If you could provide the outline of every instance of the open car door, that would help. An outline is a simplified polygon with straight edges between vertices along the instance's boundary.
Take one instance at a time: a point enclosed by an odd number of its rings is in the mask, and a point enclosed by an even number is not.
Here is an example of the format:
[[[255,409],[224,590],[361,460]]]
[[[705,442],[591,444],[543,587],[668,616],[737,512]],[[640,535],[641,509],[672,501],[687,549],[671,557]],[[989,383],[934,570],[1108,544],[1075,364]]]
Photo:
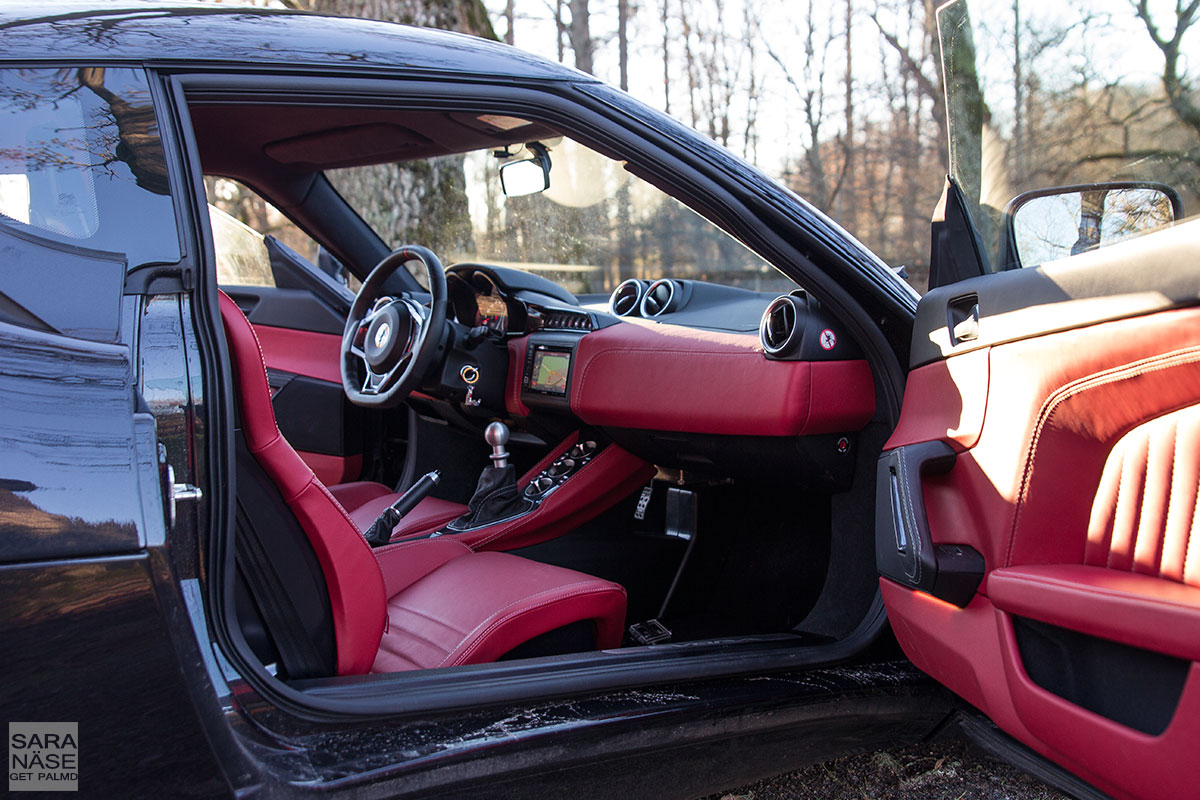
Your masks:
[[[933,290],[919,303],[912,343],[910,372],[901,418],[878,463],[877,555],[885,604],[896,635],[910,660],[991,718],[1006,732],[1115,797],[1195,797],[1195,776],[1185,767],[1200,750],[1200,526],[1197,517],[1200,449],[1200,221],[1191,221],[1136,239],[1034,268],[985,275]]]
[[[996,214],[981,201],[981,186],[998,183],[983,155],[989,87],[975,65],[1004,55],[977,49],[964,1],[954,0],[938,9],[947,92],[951,179],[934,223],[930,291],[917,306],[903,412],[878,464],[876,552],[883,596],[894,633],[911,661],[992,719],[1003,731],[1108,794],[1126,798],[1197,797],[1191,762],[1200,750],[1200,526],[1196,492],[1200,483],[1200,220],[1177,222],[1185,206],[1173,186],[1185,186],[1194,205],[1197,174],[1185,159],[1104,161],[1103,145],[1077,136],[1069,149],[1089,171],[1067,176],[1109,182],[1051,188],[1034,185],[1008,204],[999,237]],[[1010,152],[1000,182],[1037,173]],[[1142,23],[1134,16],[1125,36],[1132,42]]]

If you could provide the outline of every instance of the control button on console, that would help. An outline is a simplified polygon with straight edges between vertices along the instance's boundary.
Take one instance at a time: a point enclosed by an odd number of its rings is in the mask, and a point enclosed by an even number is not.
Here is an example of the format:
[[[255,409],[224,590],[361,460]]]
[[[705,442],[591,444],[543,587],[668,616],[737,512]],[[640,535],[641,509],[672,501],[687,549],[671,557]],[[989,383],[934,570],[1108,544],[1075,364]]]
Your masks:
[[[594,441],[587,440],[576,443],[569,452],[569,456],[576,459],[579,459],[591,456],[596,450],[598,444]]]
[[[526,488],[526,493],[528,496],[535,497],[545,493],[555,486],[555,482],[552,478],[542,475],[533,480]]]
[[[553,477],[560,477],[569,473],[576,467],[576,461],[569,457],[564,456],[552,463],[546,470],[546,474]]]

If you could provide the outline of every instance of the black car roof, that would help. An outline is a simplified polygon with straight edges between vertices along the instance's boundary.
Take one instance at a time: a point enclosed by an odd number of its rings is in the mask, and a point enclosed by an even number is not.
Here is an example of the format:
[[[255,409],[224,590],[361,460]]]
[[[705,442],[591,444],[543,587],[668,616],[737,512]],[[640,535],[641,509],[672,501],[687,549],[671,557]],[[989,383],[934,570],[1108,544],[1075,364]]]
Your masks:
[[[182,62],[237,66],[243,70],[255,65],[323,69],[343,68],[441,74],[463,73],[531,80],[595,81],[591,76],[500,43],[457,33],[352,18],[330,17],[303,12],[199,3],[144,2],[140,0],[35,3],[18,0],[0,5],[0,61],[64,61],[92,63],[130,61],[161,63]]]

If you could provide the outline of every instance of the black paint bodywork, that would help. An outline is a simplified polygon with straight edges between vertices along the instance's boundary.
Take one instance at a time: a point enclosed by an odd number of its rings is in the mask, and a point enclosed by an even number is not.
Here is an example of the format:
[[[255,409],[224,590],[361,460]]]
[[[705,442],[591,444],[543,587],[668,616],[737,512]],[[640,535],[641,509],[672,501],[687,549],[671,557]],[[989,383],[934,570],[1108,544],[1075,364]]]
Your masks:
[[[950,698],[907,663],[856,655],[857,666],[815,668],[801,657],[767,675],[737,648],[708,645],[687,671],[628,662],[653,688],[578,691],[546,682],[542,690],[561,699],[476,703],[470,667],[461,671],[461,694],[434,709],[371,716],[371,679],[363,679],[356,714],[308,710],[255,690],[225,659],[205,590],[209,526],[228,512],[215,501],[225,489],[207,454],[222,451],[206,395],[221,384],[200,354],[213,320],[193,278],[202,250],[196,209],[177,199],[182,251],[178,264],[133,264],[119,301],[120,316],[97,341],[39,328],[23,318],[0,318],[0,448],[0,709],[7,720],[62,720],[80,723],[80,785],[83,796],[283,796],[306,791],[384,796],[564,794],[689,797],[844,753],[926,736],[947,717]],[[829,311],[842,317],[881,370],[881,391],[897,409],[914,301],[881,263],[796,197],[663,115],[656,115],[590,77],[500,45],[451,34],[289,13],[204,6],[64,3],[6,5],[0,12],[0,66],[109,65],[149,69],[161,113],[174,73],[298,73],[352,79],[444,79],[462,75],[514,89],[533,86],[604,116],[627,137],[642,137],[678,155],[677,184],[692,186],[694,204],[822,291]],[[163,482],[169,464],[176,483],[200,486],[205,497],[167,514]],[[68,306],[97,296],[89,280],[54,285]],[[178,168],[182,150],[167,148],[167,173],[181,197],[189,188]],[[537,684],[536,663],[511,670],[512,686]],[[5,259],[34,259],[10,236]],[[723,678],[701,679],[705,663],[720,664]],[[424,676],[412,676],[413,696],[422,698]],[[110,272],[125,266],[93,254]],[[122,292],[119,275],[108,290]]]

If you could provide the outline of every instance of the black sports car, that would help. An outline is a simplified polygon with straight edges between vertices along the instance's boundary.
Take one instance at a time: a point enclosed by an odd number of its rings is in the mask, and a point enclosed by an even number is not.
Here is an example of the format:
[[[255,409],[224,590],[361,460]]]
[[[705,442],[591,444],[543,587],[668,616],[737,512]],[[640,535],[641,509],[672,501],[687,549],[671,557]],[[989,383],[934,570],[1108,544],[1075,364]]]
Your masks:
[[[5,655],[0,705],[10,725],[9,789],[76,788],[92,794],[277,794],[695,796],[818,759],[957,727],[1069,791],[1129,797],[1193,796],[1185,764],[1200,742],[1200,547],[1193,547],[1200,462],[1200,222],[1184,222],[1180,192],[1142,177],[1021,195],[988,236],[978,198],[964,191],[962,144],[933,223],[930,291],[921,298],[898,274],[801,199],[689,129],[582,73],[467,35],[296,13],[193,5],[53,2],[0,8],[0,640]],[[425,185],[413,242],[386,240],[379,196],[405,197]],[[968,24],[961,2],[941,9],[947,32]],[[228,213],[244,198],[260,211],[260,226]]]

